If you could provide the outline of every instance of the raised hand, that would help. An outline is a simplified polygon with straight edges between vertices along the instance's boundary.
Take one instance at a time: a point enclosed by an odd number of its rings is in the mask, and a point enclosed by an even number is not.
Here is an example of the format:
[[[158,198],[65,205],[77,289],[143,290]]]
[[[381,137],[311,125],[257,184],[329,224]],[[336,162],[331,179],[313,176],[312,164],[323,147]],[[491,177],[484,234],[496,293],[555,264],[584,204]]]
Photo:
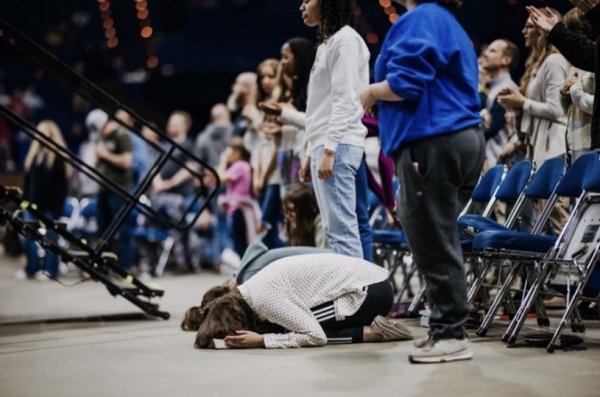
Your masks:
[[[549,33],[560,20],[558,16],[551,12],[550,8],[545,8],[543,12],[536,8],[531,6],[527,6],[526,8],[530,16],[533,23],[542,30]]]

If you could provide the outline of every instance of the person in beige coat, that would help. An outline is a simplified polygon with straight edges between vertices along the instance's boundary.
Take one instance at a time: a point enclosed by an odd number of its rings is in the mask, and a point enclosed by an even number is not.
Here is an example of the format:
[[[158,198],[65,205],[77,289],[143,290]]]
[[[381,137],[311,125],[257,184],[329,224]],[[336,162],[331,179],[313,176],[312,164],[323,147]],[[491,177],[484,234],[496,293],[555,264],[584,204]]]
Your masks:
[[[566,115],[561,105],[560,94],[561,85],[566,81],[570,65],[564,57],[546,40],[547,34],[535,25],[530,18],[526,22],[523,32],[525,44],[531,51],[526,63],[526,70],[522,78],[519,90],[509,88],[502,91],[498,97],[499,102],[506,108],[514,111],[517,116],[521,115],[519,130],[525,136],[523,144],[527,146],[528,158],[534,160],[538,168],[548,159],[566,154]],[[556,206],[551,217],[557,234],[562,229],[568,217],[568,202],[559,201]],[[541,211],[543,203],[539,203],[535,208],[537,213]]]

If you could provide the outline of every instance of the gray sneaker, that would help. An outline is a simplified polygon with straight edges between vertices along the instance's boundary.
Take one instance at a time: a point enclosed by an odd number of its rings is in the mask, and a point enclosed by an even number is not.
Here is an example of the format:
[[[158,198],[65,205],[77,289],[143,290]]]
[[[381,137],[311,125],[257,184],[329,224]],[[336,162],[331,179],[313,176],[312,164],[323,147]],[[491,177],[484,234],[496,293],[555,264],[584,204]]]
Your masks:
[[[439,363],[471,359],[473,354],[469,347],[469,343],[467,338],[462,339],[443,339],[439,340],[431,339],[423,347],[412,352],[409,356],[409,361],[412,363]]]
[[[382,316],[377,316],[373,321],[370,328],[372,332],[382,335],[383,339],[382,340],[383,342],[394,341],[398,341],[409,340],[413,339],[413,335],[405,326],[398,322],[394,322],[387,318]]]
[[[427,342],[429,341],[431,337],[429,336],[427,336],[422,338],[416,339],[413,342],[413,346],[416,348],[420,349],[426,346]]]

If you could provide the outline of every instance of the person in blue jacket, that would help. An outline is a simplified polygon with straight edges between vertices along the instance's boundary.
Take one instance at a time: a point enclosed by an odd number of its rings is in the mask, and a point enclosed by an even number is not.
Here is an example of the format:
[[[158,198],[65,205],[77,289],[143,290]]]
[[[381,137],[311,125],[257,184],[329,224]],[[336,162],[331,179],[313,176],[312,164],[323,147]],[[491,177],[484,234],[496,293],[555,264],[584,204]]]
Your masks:
[[[463,329],[468,315],[467,288],[458,228],[456,223],[461,207],[460,195],[477,183],[485,157],[484,136],[480,129],[477,57],[472,43],[452,12],[460,7],[461,0],[396,0],[408,10],[390,28],[375,66],[375,83],[367,87],[361,95],[361,101],[366,112],[371,114],[373,106],[378,105],[381,143],[385,154],[394,158],[400,183],[398,195],[398,214],[419,270],[426,280],[431,311],[429,337],[415,341],[415,349],[409,357],[409,362],[430,363],[469,359],[473,356]]]

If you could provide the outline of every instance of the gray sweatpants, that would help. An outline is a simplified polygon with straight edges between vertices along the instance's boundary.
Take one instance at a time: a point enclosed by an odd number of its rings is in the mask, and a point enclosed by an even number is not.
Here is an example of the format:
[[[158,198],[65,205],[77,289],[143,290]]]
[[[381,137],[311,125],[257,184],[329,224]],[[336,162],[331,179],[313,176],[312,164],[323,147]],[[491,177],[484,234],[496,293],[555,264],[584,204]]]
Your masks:
[[[479,129],[471,128],[459,132],[436,136],[403,145],[395,155],[396,171],[400,181],[400,187],[398,195],[398,215],[406,234],[415,261],[427,284],[427,293],[432,312],[429,320],[430,328],[429,334],[437,339],[464,338],[464,324],[468,316],[467,287],[457,219],[463,204],[461,197],[465,190],[472,189],[477,183],[485,157],[485,142],[483,134]]]

